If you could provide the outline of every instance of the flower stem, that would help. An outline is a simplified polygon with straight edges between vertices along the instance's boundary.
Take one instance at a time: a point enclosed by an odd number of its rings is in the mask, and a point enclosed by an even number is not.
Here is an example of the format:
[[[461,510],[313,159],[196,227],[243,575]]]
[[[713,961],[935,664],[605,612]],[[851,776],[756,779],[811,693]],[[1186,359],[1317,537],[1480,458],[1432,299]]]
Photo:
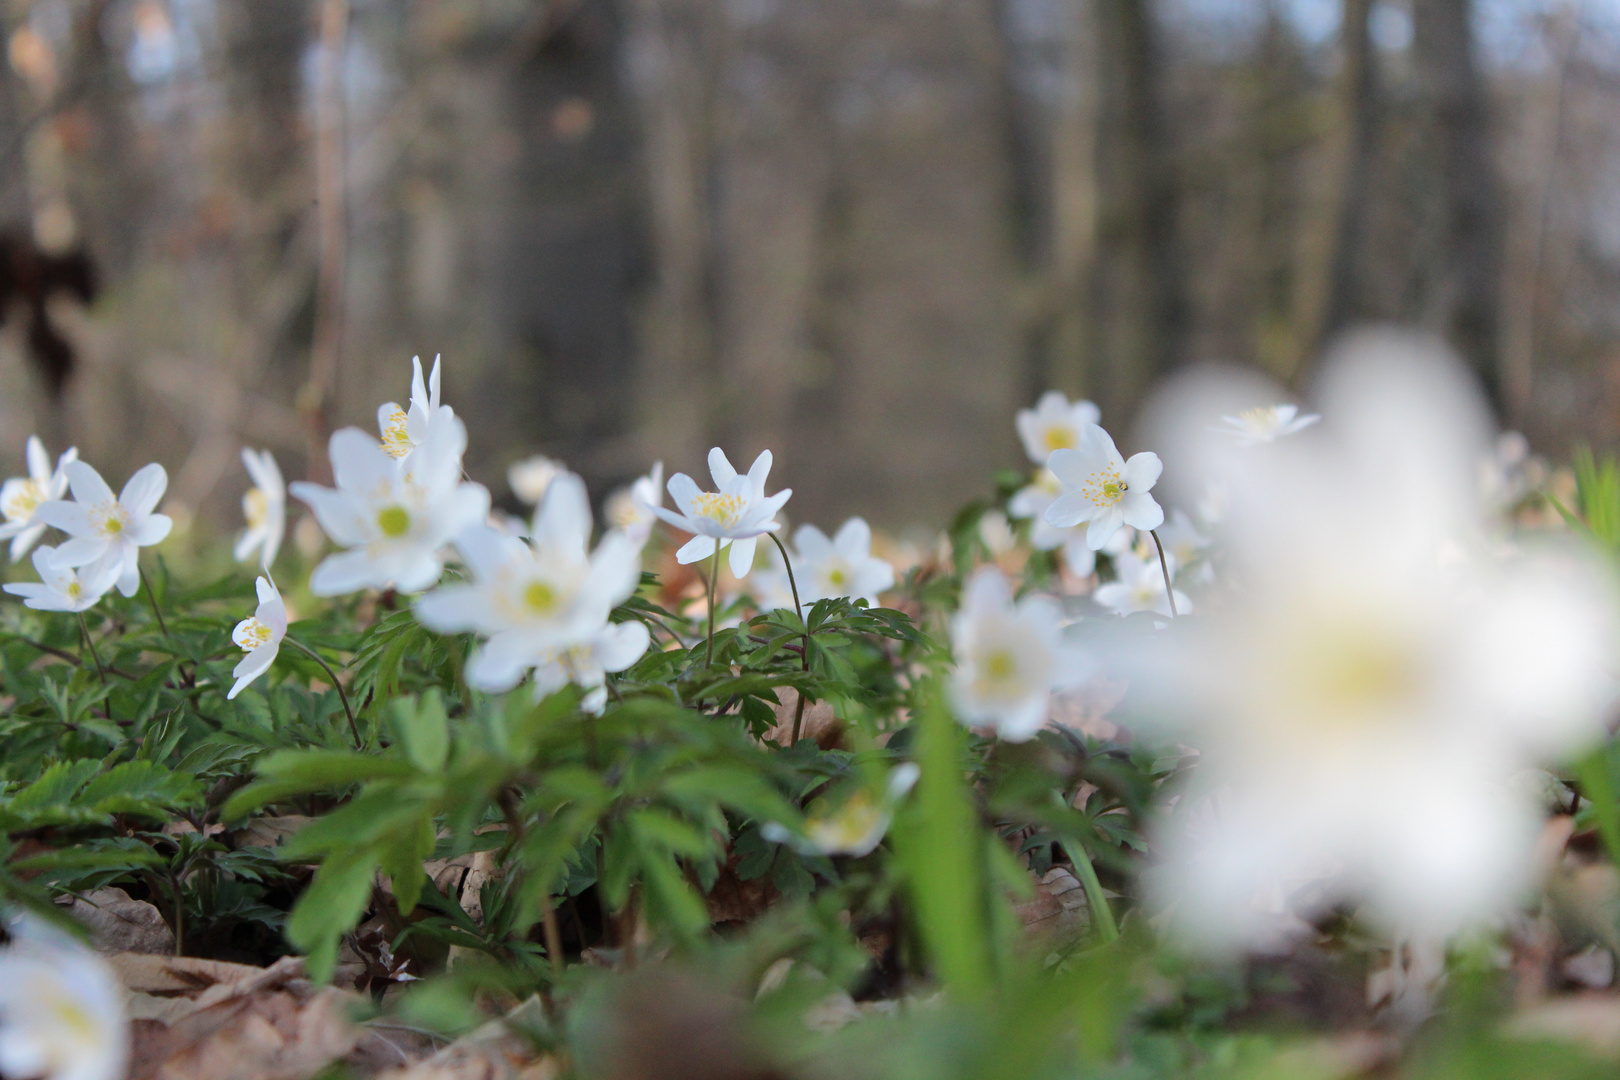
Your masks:
[[[168,631],[156,597],[148,579],[144,576],[144,571],[138,567],[138,573],[141,583],[144,587],[157,622],[162,633],[166,637],[170,636]]]
[[[706,667],[712,667],[713,659],[713,645],[715,629],[715,612],[719,563],[721,544],[717,537],[715,544],[708,584],[708,617]]]
[[[795,609],[801,625],[805,625],[803,613],[790,558],[785,547],[773,531],[765,533],[776,544],[783,558],[795,604]],[[806,702],[805,690],[801,689],[798,694],[790,746],[796,745],[801,736],[802,723]],[[807,674],[810,669],[810,636],[807,626],[803,636],[802,663],[803,669]]]
[[[84,643],[95,663],[102,685],[106,684],[106,672],[92,639],[82,611],[76,614]],[[82,665],[82,655],[79,661]]]
[[[312,658],[326,671],[338,693],[350,726],[356,749],[363,749],[363,743],[358,728],[357,722],[344,689],[338,677],[326,661],[314,650],[290,637],[283,637],[285,642],[294,646]]]
[[[1167,566],[1166,558],[1162,542],[1158,536],[1156,530],[1150,530],[1150,534],[1154,539],[1163,576],[1166,587],[1167,598],[1172,618],[1178,617],[1173,588]]]
[[[1086,895],[1094,926],[1102,943],[1107,944],[1117,939],[1119,935],[1118,927],[1088,853],[1078,841],[1063,844]]]

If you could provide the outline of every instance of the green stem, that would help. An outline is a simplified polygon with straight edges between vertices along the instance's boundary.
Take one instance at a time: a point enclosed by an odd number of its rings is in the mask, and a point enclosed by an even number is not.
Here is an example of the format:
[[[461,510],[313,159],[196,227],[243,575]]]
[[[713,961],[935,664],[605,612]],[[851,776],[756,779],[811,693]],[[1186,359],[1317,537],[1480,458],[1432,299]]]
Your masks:
[[[148,579],[144,576],[144,571],[138,567],[138,573],[141,583],[145,589],[152,609],[160,630],[165,637],[170,636],[160,609],[157,599]]]
[[[106,684],[106,671],[95,647],[86,623],[83,612],[77,612],[78,622],[84,644],[94,661],[102,684]],[[79,661],[82,666],[82,655]]]
[[[312,658],[326,671],[338,693],[350,726],[356,749],[363,749],[364,744],[359,732],[357,722],[344,689],[338,677],[326,661],[316,651],[289,637],[283,637],[284,642],[291,644]]]
[[[1089,908],[1092,914],[1094,927],[1103,944],[1111,943],[1119,937],[1118,927],[1088,853],[1078,840],[1071,839],[1063,845],[1070,856],[1070,860],[1086,894]]]
[[[1166,588],[1168,602],[1172,618],[1178,617],[1173,588],[1162,543],[1155,530],[1150,530],[1150,534],[1153,538],[1158,551],[1158,556]]]
[[[801,626],[805,626],[804,617],[790,558],[785,547],[774,532],[765,533],[776,545],[783,558],[789,580],[795,607]],[[805,690],[799,689],[790,745],[796,745],[801,736],[803,718],[806,702]],[[810,636],[806,625],[803,636],[802,663],[803,670],[808,673],[810,669]]]
[[[715,628],[715,613],[718,575],[721,543],[716,537],[708,584],[708,617],[706,667],[712,667],[713,659],[713,647]]]

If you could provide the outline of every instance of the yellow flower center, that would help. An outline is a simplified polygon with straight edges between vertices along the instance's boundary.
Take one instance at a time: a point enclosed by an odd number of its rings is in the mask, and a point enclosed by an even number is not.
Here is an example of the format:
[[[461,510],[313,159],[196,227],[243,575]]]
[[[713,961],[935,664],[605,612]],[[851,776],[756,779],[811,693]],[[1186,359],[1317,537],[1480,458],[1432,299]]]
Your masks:
[[[8,520],[15,521],[27,519],[44,499],[44,491],[39,482],[33,479],[25,479],[12,486],[12,493],[0,509]]]
[[[740,496],[721,493],[702,492],[697,495],[693,501],[695,515],[713,520],[724,528],[736,524],[746,501]]]
[[[1054,426],[1046,429],[1043,435],[1043,442],[1048,453],[1060,449],[1076,447],[1078,441],[1075,432],[1072,428],[1061,426]]]
[[[79,599],[82,594],[83,588],[79,580],[75,577],[68,585],[66,591],[66,595],[73,600]]]
[[[1092,503],[1105,506],[1117,504],[1129,489],[1119,472],[1110,466],[1091,475],[1080,488],[1081,494]]]
[[[269,497],[261,488],[253,487],[245,495],[243,501],[244,518],[251,528],[257,528],[263,525],[268,515],[269,503]]]
[[[529,584],[524,592],[524,602],[532,611],[542,614],[548,613],[558,605],[558,597],[556,591],[547,583],[535,581]]]
[[[806,832],[811,841],[824,852],[838,852],[864,845],[874,831],[884,825],[884,809],[867,791],[858,791],[829,816],[811,818],[806,824]]]
[[[245,651],[251,651],[269,642],[273,635],[272,628],[255,617],[250,617],[239,624],[233,632],[233,642]]]
[[[93,526],[103,537],[114,539],[121,535],[129,523],[129,512],[116,501],[99,504],[88,512]]]
[[[96,1020],[80,1002],[70,995],[51,988],[46,991],[47,1007],[59,1024],[75,1039],[84,1042],[97,1039],[101,1032]]]
[[[1277,419],[1276,409],[1269,407],[1257,407],[1245,411],[1240,414],[1240,419],[1244,428],[1248,431],[1255,434],[1264,434],[1269,432],[1277,426]]]
[[[391,505],[378,512],[376,520],[379,528],[385,537],[396,538],[403,536],[409,531],[411,524],[410,514],[403,507],[396,505]]]
[[[828,583],[834,587],[841,588],[847,583],[848,575],[844,568],[840,567],[834,567],[827,575]]]
[[[1009,650],[996,650],[985,657],[983,665],[986,678],[991,681],[1000,682],[1009,680],[1016,674],[1017,668],[1016,660]]]
[[[382,446],[391,456],[397,459],[405,456],[415,447],[408,434],[407,413],[396,406],[390,413],[382,429]]]

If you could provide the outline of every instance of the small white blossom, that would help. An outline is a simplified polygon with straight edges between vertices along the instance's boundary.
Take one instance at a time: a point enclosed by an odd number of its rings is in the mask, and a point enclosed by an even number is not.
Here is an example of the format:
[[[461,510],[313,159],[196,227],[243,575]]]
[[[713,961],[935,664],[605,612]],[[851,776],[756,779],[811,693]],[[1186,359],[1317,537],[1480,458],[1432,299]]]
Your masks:
[[[1051,690],[1075,685],[1090,675],[1090,663],[1082,653],[1063,644],[1060,606],[1050,596],[1030,595],[1015,603],[1007,577],[988,565],[977,570],[964,587],[962,606],[952,623],[952,645],[957,665],[950,687],[956,713],[965,723],[992,725],[1004,739],[1022,742],[1032,737],[1045,722]]]
[[[635,480],[629,486],[613,492],[606,501],[605,512],[609,526],[619,530],[644,546],[658,518],[654,508],[661,506],[663,495],[663,462],[656,462],[650,473]]]
[[[871,606],[878,606],[878,595],[895,585],[895,573],[891,564],[871,554],[871,529],[861,517],[853,517],[847,521],[831,539],[813,525],[803,525],[794,533],[795,569],[802,603],[808,605],[820,599],[845,596],[866,599]]]
[[[1099,586],[1093,595],[1097,603],[1117,614],[1127,615],[1139,612],[1153,612],[1168,617],[1173,615],[1167,600],[1163,572],[1155,555],[1141,556],[1130,551],[1113,556],[1113,566],[1118,579]],[[1179,589],[1174,594],[1177,613],[1186,614],[1192,610],[1192,603]],[[1167,554],[1166,564],[1173,578],[1176,572],[1176,561]]]
[[[466,677],[475,688],[494,693],[512,689],[531,668],[567,664],[557,654],[576,647],[586,647],[574,660],[588,678],[592,660],[616,661],[625,638],[603,636],[612,609],[633,594],[640,582],[640,546],[622,533],[610,531],[592,552],[589,546],[592,520],[584,484],[575,474],[564,472],[553,481],[534,518],[529,542],[483,527],[466,530],[455,541],[472,576],[471,583],[446,585],[418,599],[414,609],[422,624],[441,632],[474,631],[488,637],[468,661]]]
[[[247,653],[232,672],[236,681],[226,697],[232,700],[248,685],[267,671],[276,658],[288,627],[287,610],[275,584],[265,575],[255,579],[259,603],[254,615],[238,623],[232,634],[232,641]]]
[[[553,479],[566,470],[562,463],[543,455],[534,455],[511,464],[507,472],[508,484],[513,494],[521,501],[531,506],[537,506],[544,496],[546,491]]]
[[[556,691],[571,682],[588,691],[581,702],[581,710],[595,715],[603,711],[607,699],[606,674],[619,672],[631,666],[645,654],[650,643],[650,634],[645,624],[634,620],[616,624],[606,624],[584,640],[567,648],[543,651],[538,654],[534,667],[533,684],[535,696],[539,698]]]
[[[243,496],[242,508],[247,527],[239,538],[235,550],[237,562],[246,562],[257,548],[261,550],[261,566],[268,570],[274,561],[284,538],[286,525],[286,488],[282,474],[269,450],[255,451],[244,447],[241,452],[242,460],[254,484]]]
[[[39,505],[36,518],[67,533],[71,538],[56,549],[55,561],[71,568],[99,563],[103,566],[86,572],[89,577],[99,579],[103,568],[112,572],[117,589],[125,596],[132,596],[139,586],[138,549],[161,542],[173,528],[170,517],[152,512],[167,488],[167,475],[161,464],[152,463],[135,472],[117,497],[96,470],[83,461],[70,461],[64,467],[74,501],[56,500]]]
[[[129,1035],[122,984],[105,960],[63,931],[29,914],[10,921],[11,944],[0,952],[0,1072],[9,1077],[27,1077],[42,1080],[123,1080],[129,1060]]]
[[[1036,466],[1044,466],[1054,450],[1079,447],[1083,428],[1095,424],[1100,420],[1100,409],[1090,401],[1081,400],[1070,403],[1060,391],[1049,391],[1041,397],[1035,408],[1019,410],[1016,419],[1017,430],[1027,455]]]
[[[1015,519],[1030,521],[1030,543],[1036,550],[1047,551],[1061,548],[1065,564],[1073,574],[1083,578],[1095,572],[1096,553],[1086,543],[1086,528],[1082,525],[1061,528],[1047,522],[1043,513],[1062,492],[1062,485],[1050,469],[1043,467],[1034,473],[1031,483],[1014,494],[1008,504],[1008,515]],[[1122,527],[1100,549],[1113,554],[1131,549],[1135,532],[1129,527]]]
[[[96,563],[81,573],[57,562],[57,549],[43,544],[35,550],[32,562],[41,579],[39,583],[14,583],[4,585],[5,591],[24,598],[25,606],[39,610],[78,612],[87,610],[100,600],[112,586],[117,567],[107,563]]]
[[[440,358],[436,355],[430,378],[424,383],[420,357],[412,357],[413,373],[410,406],[408,410],[391,401],[379,407],[377,417],[382,448],[394,459],[404,460],[427,439],[429,430],[454,415],[451,407],[440,404]]]
[[[0,487],[0,511],[6,520],[0,527],[0,539],[11,538],[10,557],[14,563],[28,552],[44,533],[48,525],[36,518],[37,507],[46,502],[61,499],[67,491],[66,463],[77,460],[77,447],[64,451],[53,470],[43,444],[37,436],[30,436],[25,447],[29,476],[7,479]]]
[[[465,426],[453,415],[430,426],[425,437],[408,458],[396,458],[358,428],[342,429],[331,436],[330,453],[336,489],[301,481],[291,485],[291,493],[308,504],[331,540],[349,549],[326,557],[311,577],[310,588],[318,596],[336,596],[369,587],[417,591],[436,583],[443,569],[442,550],[458,533],[487,519],[490,493],[480,484],[461,482],[461,456],[466,444]]]
[[[1280,438],[1294,434],[1320,421],[1320,414],[1298,415],[1298,406],[1291,404],[1280,404],[1249,409],[1235,416],[1229,415],[1222,417],[1223,426],[1214,429],[1237,438],[1239,445],[1250,446],[1273,442]]]
[[[921,772],[916,763],[906,762],[892,769],[880,791],[863,785],[832,807],[813,807],[806,821],[802,840],[778,823],[768,823],[761,830],[761,834],[768,842],[788,844],[805,855],[864,857],[875,850],[886,834],[897,806],[915,784]]]
[[[729,562],[733,575],[741,580],[753,566],[758,536],[781,527],[774,517],[793,493],[787,488],[767,497],[763,489],[772,463],[771,451],[762,451],[746,474],[738,474],[719,447],[710,450],[709,464],[717,491],[705,492],[685,473],[676,473],[667,484],[678,513],[655,505],[654,512],[672,525],[696,535],[677,551],[677,561],[686,565],[712,556],[718,547],[730,546]]]
[[[1158,455],[1148,452],[1137,453],[1127,461],[1122,458],[1109,434],[1094,423],[1083,428],[1078,448],[1055,450],[1046,464],[1063,486],[1063,492],[1044,510],[1043,521],[1060,529],[1088,522],[1085,541],[1093,551],[1101,549],[1123,524],[1147,532],[1163,523],[1163,511],[1150,494],[1163,469]]]

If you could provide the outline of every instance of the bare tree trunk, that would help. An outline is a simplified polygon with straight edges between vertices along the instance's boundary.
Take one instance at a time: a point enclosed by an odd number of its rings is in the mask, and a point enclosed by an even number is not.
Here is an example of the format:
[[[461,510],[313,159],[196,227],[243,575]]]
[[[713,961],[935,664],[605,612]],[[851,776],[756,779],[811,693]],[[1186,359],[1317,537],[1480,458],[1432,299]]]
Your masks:
[[[1317,342],[1319,348],[1329,337],[1366,315],[1359,279],[1371,192],[1379,110],[1377,70],[1369,26],[1375,0],[1344,0],[1341,26],[1343,146],[1339,182],[1337,219],[1327,264],[1328,276]]]
[[[302,392],[300,404],[307,424],[307,473],[316,482],[330,482],[331,471],[326,452],[333,396],[336,389],[344,332],[345,282],[347,267],[347,187],[345,101],[345,78],[349,15],[349,0],[323,0],[320,19],[320,54],[316,144],[316,187],[320,255],[315,328],[311,354],[309,383]]]
[[[1476,63],[1472,29],[1472,0],[1414,0],[1414,57],[1425,110],[1427,169],[1432,185],[1426,234],[1429,244],[1420,267],[1420,317],[1424,324],[1444,334],[1476,369],[1493,400],[1501,402],[1497,313],[1500,293],[1501,239],[1498,186],[1491,152],[1488,104]]]

